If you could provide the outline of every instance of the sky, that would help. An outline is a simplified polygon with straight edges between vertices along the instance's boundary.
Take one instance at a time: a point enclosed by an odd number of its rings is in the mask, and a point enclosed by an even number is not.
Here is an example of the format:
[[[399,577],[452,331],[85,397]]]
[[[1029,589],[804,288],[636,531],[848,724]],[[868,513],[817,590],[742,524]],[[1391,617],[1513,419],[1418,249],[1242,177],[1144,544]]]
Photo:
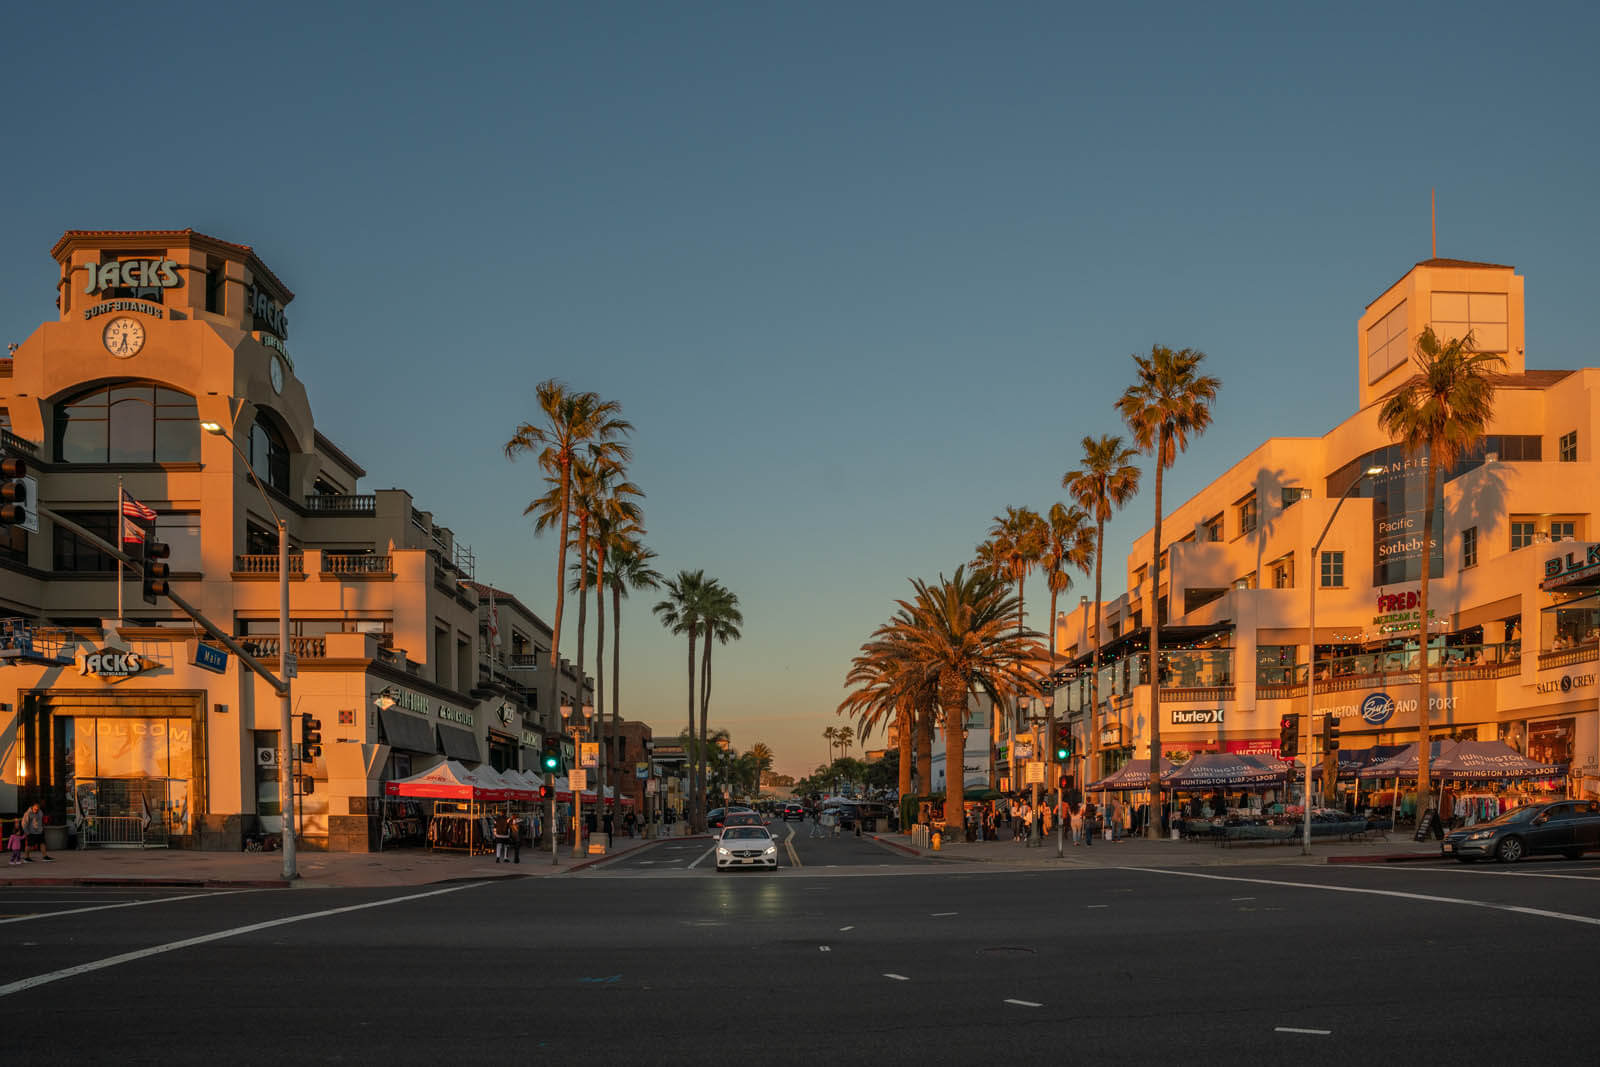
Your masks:
[[[618,401],[635,428],[633,468],[659,570],[704,569],[741,597],[743,640],[715,650],[712,719],[741,748],[766,740],[781,772],[803,774],[822,761],[850,658],[911,586],[962,564],[1007,504],[1048,509],[1086,434],[1123,432],[1112,405],[1132,379],[1132,354],[1159,344],[1200,348],[1222,383],[1213,426],[1168,473],[1166,500],[1179,503],[1269,436],[1322,433],[1356,408],[1356,321],[1367,303],[1430,252],[1429,190],[1438,190],[1438,255],[1512,264],[1526,277],[1529,367],[1594,365],[1587,327],[1600,225],[1593,203],[1600,79],[1590,51],[1600,20],[1593,5],[1416,5],[787,3],[192,5],[37,5],[9,19],[0,81],[6,163],[0,182],[0,340],[20,342],[54,313],[51,246],[66,228],[192,229],[251,246],[293,291],[290,346],[321,430],[370,471],[362,489],[402,487],[475,550],[478,574],[553,619],[556,545],[520,514],[541,489],[533,462],[507,462],[502,445],[536,411],[534,385],[551,376]],[[685,648],[653,620],[647,593],[624,609],[623,715],[675,734],[686,718]],[[1153,518],[1144,493],[1108,527],[1108,573]],[[1047,620],[1041,580],[1027,590],[1031,625]],[[575,611],[569,609],[563,650],[575,650]]]

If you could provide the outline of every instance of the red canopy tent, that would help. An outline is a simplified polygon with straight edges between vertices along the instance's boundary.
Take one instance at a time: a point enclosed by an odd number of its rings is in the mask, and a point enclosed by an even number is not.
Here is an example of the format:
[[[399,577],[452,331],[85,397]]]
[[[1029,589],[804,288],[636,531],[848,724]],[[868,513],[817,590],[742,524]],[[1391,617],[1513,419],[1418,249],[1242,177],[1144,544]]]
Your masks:
[[[433,768],[411,777],[385,783],[385,794],[391,796],[478,801],[498,801],[506,799],[504,790],[486,785],[476,774],[454,760],[446,760]]]

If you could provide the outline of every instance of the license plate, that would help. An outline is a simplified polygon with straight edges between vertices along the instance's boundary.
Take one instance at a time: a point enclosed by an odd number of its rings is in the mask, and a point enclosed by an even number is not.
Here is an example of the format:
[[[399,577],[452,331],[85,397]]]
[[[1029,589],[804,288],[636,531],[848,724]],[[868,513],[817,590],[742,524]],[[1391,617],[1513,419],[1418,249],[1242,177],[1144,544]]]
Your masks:
[[[1447,843],[1442,846],[1442,852],[1449,853],[1454,851],[1454,845]]]

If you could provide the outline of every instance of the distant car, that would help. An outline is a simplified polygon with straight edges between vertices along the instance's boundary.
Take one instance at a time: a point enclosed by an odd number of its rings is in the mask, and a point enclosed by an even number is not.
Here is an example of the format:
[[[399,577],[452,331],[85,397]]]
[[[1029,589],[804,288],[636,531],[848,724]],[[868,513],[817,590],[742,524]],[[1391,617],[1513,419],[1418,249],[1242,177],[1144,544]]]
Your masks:
[[[783,805],[780,811],[781,816],[784,821],[797,820],[803,820],[805,817],[805,809],[799,802],[791,802]]]
[[[765,821],[761,815],[751,811],[731,811],[722,817],[722,827],[749,826],[763,826]]]
[[[1514,808],[1492,820],[1452,831],[1445,836],[1441,849],[1443,855],[1467,863],[1491,857],[1503,863],[1514,863],[1530,855],[1555,853],[1577,860],[1587,850],[1600,849],[1600,801],[1562,800]]]
[[[718,836],[715,851],[715,867],[719,871],[742,867],[777,868],[777,843],[770,832],[762,825],[737,825],[724,828]]]

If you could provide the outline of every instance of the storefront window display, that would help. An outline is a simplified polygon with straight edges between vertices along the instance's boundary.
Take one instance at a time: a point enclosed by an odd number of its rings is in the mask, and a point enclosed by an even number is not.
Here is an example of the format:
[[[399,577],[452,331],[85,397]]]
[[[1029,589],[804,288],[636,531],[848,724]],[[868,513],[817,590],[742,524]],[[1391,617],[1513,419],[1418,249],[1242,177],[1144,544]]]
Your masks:
[[[1576,718],[1564,718],[1542,722],[1532,722],[1528,724],[1528,741],[1527,756],[1541,763],[1552,764],[1572,764],[1574,757],[1574,741],[1576,734]]]
[[[68,812],[84,818],[140,818],[172,835],[191,833],[191,795],[194,776],[192,720],[184,718],[146,717],[58,717],[54,722],[58,750],[67,773],[63,776]]]

